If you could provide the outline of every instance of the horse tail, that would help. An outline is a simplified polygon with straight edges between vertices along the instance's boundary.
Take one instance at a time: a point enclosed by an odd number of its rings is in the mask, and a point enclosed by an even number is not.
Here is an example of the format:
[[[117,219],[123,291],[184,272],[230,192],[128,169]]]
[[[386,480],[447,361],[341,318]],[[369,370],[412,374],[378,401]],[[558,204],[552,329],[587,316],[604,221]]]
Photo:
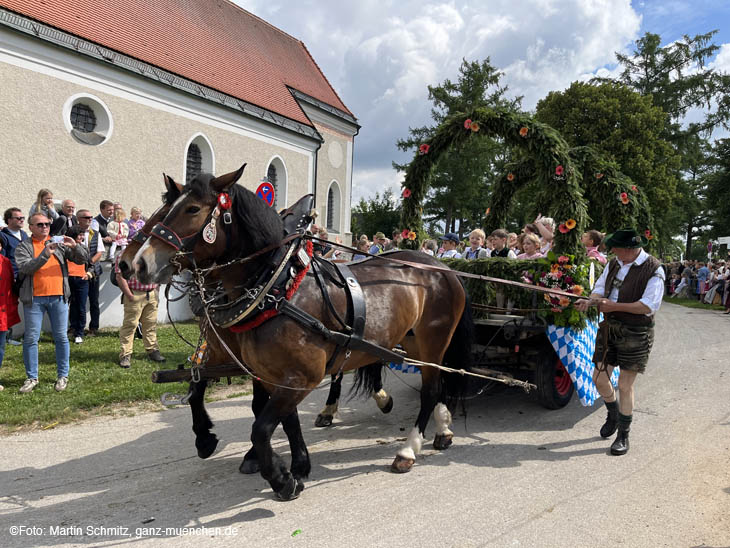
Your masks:
[[[469,371],[472,366],[472,350],[475,334],[474,324],[469,296],[465,289],[465,306],[458,324],[445,353],[442,362],[444,366],[455,369]],[[450,409],[454,408],[465,396],[470,377],[456,372],[442,372],[442,399]]]
[[[357,397],[367,398],[374,392],[378,392],[382,387],[382,370],[385,365],[383,362],[379,362],[358,368],[355,372],[353,384],[348,395],[350,400]]]

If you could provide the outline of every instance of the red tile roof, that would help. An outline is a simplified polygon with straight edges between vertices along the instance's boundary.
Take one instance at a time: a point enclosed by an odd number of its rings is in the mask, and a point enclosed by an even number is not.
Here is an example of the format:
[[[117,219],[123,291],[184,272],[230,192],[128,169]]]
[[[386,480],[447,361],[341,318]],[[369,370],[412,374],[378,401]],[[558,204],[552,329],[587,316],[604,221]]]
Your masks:
[[[0,0],[0,6],[82,38],[119,52],[305,124],[312,126],[286,87],[287,85],[345,112],[351,114],[329,83],[302,42],[226,0]]]

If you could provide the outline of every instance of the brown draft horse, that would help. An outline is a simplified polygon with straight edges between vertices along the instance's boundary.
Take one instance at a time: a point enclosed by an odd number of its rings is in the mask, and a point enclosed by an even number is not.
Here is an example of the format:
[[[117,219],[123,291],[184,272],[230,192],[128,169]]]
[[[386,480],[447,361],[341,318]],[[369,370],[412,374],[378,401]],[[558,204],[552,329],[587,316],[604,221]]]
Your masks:
[[[170,177],[163,175],[166,191],[162,196],[163,203],[148,219],[140,231],[134,237],[120,256],[119,267],[124,277],[128,279],[132,272],[132,265],[134,257],[149,236],[153,227],[165,218],[173,204],[180,196],[184,188]],[[195,444],[199,458],[205,459],[212,455],[218,444],[218,437],[211,432],[213,424],[205,408],[204,398],[208,382],[203,380],[198,382],[190,382],[189,401],[193,422],[192,429],[196,436]],[[383,390],[380,364],[370,365],[367,375],[356,377],[355,388],[362,386],[371,387],[371,395],[383,413],[389,413],[393,405],[393,399]],[[331,384],[325,406],[319,414],[315,422],[315,427],[330,426],[338,405],[343,377],[341,373],[331,377]],[[206,366],[231,363],[231,358],[220,344],[217,336],[213,336],[208,340],[207,359]],[[248,474],[258,472],[258,462],[254,446],[246,454],[239,467],[239,472]],[[269,395],[257,380],[253,380],[254,396],[253,406],[258,409],[264,405]],[[237,343],[235,334],[227,330],[220,330],[219,335],[227,346],[234,347]],[[202,330],[204,321],[200,320]]]
[[[237,334],[235,352],[260,378],[270,396],[263,406],[254,406],[255,419],[251,438],[261,472],[279,498],[289,500],[298,496],[311,469],[310,459],[301,431],[296,407],[323,379],[327,362],[335,351],[335,344],[280,313],[250,331]],[[351,270],[363,288],[367,309],[364,338],[390,350],[399,344],[415,359],[459,368],[468,364],[471,347],[472,326],[463,286],[456,275],[403,266],[376,259],[352,264]],[[149,238],[135,256],[133,265],[136,276],[144,283],[165,283],[181,268],[191,268],[207,261],[225,264],[281,242],[284,235],[282,219],[251,192],[235,184],[244,171],[242,166],[238,171],[218,177],[202,174],[188,185],[163,219],[164,230],[176,233],[185,244],[179,251],[157,238]],[[433,412],[436,424],[434,448],[445,449],[452,443],[450,407],[463,386],[463,375],[442,373],[438,368],[424,367],[422,371],[421,409],[404,446],[398,451],[391,468],[397,472],[409,472],[422,445],[427,424]],[[314,277],[307,275],[289,302],[335,330],[338,324],[326,305]],[[234,298],[247,289],[239,285],[242,280],[256,279],[258,274],[269,268],[270,252],[247,262],[228,264],[222,277],[229,298]],[[227,192],[232,202],[232,223],[226,231],[222,230],[211,245],[199,236],[212,216],[221,192]],[[371,355],[354,350],[350,355],[341,353],[332,370],[353,370],[375,362]],[[271,446],[271,436],[280,422],[289,439],[292,456],[290,469]],[[332,283],[324,282],[331,300],[341,317],[345,317],[347,304],[344,292]],[[422,253],[403,251],[392,255],[415,262],[438,265],[438,261]]]

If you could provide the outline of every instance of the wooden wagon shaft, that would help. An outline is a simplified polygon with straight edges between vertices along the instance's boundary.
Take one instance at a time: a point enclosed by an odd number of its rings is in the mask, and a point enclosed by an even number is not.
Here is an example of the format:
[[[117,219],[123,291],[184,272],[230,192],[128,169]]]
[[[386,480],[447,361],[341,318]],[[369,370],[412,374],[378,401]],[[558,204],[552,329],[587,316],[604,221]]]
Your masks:
[[[201,379],[219,379],[225,377],[241,376],[246,374],[241,368],[234,364],[221,364],[206,366],[199,369]],[[192,368],[182,368],[178,369],[160,370],[152,372],[151,378],[153,383],[188,382],[192,380]]]

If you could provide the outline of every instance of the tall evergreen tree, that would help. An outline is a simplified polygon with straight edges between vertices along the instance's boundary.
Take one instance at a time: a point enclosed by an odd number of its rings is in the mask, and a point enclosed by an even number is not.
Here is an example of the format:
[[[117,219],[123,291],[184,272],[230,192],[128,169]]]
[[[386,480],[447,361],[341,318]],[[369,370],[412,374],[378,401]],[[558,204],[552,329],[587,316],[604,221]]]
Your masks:
[[[509,154],[501,140],[487,136],[478,139],[471,139],[457,150],[451,150],[435,167],[430,194],[424,205],[424,217],[428,220],[445,222],[446,231],[457,231],[463,235],[469,230],[482,224],[489,195],[489,187]],[[457,112],[468,112],[479,107],[503,108],[513,110],[519,109],[522,97],[507,98],[508,87],[500,85],[502,73],[492,66],[488,58],[482,62],[462,60],[457,81],[446,80],[438,86],[428,86],[430,100],[433,104],[431,113],[434,125],[409,129],[409,137],[396,141],[399,150],[415,152],[421,143],[427,142],[446,117]],[[393,167],[399,171],[405,171],[407,164],[398,164],[394,162]]]

